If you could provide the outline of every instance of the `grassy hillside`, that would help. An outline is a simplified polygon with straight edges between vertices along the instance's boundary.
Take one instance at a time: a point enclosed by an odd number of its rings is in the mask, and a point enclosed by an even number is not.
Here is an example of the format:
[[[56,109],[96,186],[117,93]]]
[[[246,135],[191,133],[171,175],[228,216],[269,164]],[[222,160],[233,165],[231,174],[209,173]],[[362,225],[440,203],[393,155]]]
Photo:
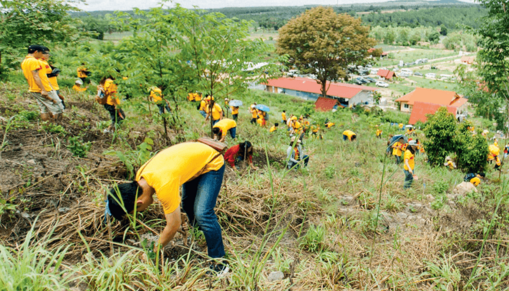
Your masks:
[[[167,248],[159,266],[144,260],[140,241],[154,239],[165,223],[161,206],[154,204],[135,221],[113,222],[110,228],[103,224],[105,190],[113,183],[128,180],[131,165],[135,169],[151,155],[172,144],[208,134],[208,126],[196,109],[196,104],[187,102],[183,95],[177,98],[180,113],[171,115],[169,135],[165,137],[161,118],[155,112],[153,104],[143,103],[144,96],[137,96],[122,104],[128,118],[116,135],[103,134],[102,130],[109,125],[106,111],[92,99],[93,89],[85,94],[72,93],[66,85],[63,91],[68,106],[63,125],[42,123],[38,118],[37,105],[26,93],[24,81],[18,73],[0,87],[1,135],[5,141],[0,160],[0,172],[2,176],[0,207],[0,264],[1,282],[18,282],[16,286],[36,290],[57,290],[73,288],[96,290],[290,290],[474,290],[501,290],[508,287],[507,256],[507,213],[506,184],[500,182],[498,173],[488,173],[488,179],[477,188],[479,192],[460,196],[452,194],[453,187],[462,181],[464,173],[429,167],[423,155],[416,156],[416,173],[419,178],[410,190],[403,190],[404,170],[385,154],[387,134],[401,133],[388,121],[407,122],[408,115],[393,112],[380,115],[345,110],[325,113],[313,112],[310,120],[322,123],[327,118],[337,125],[323,132],[324,140],[304,139],[305,152],[311,156],[308,168],[289,171],[284,168],[289,138],[283,126],[273,135],[267,129],[249,124],[247,105],[253,102],[270,106],[270,123],[279,121],[281,110],[300,115],[314,105],[289,96],[252,91],[237,97],[246,104],[241,109],[238,127],[238,141],[248,140],[254,143],[256,172],[244,166],[238,174],[228,167],[216,209],[223,229],[225,245],[232,271],[227,278],[218,279],[204,275],[208,266],[203,235],[199,233],[180,233]],[[358,134],[357,142],[343,142],[342,131],[349,128]],[[283,280],[269,281],[268,275],[279,270],[286,276]],[[375,124],[382,124],[384,139],[375,139]],[[139,146],[149,138],[154,141],[148,152]],[[419,129],[416,138],[425,139]],[[86,157],[75,156],[85,151]],[[229,146],[236,143],[228,138]]]

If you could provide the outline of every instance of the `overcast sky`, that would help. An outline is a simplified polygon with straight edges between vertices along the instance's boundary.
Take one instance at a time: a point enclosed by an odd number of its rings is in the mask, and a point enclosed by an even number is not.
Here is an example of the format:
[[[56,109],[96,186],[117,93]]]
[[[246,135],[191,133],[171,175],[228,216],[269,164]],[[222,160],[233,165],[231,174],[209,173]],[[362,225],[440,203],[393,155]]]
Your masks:
[[[178,1],[183,7],[190,8],[197,6],[200,8],[212,8],[235,7],[246,7],[269,6],[296,6],[318,4],[326,5],[347,4],[363,3],[386,2],[388,0],[244,0],[240,1],[236,0],[186,0],[182,1]],[[87,5],[79,5],[80,8],[87,11],[102,10],[129,10],[135,7],[137,8],[146,9],[158,6],[159,0],[87,0]]]

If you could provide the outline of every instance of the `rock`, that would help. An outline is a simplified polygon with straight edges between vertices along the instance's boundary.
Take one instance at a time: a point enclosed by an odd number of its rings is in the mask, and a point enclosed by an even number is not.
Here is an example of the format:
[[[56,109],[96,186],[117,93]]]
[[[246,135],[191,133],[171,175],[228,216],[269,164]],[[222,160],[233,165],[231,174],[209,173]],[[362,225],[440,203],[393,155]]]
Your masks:
[[[463,182],[459,184],[454,188],[453,193],[455,194],[464,196],[465,195],[472,192],[476,192],[477,194],[477,190],[476,188],[472,183],[468,182]]]
[[[283,280],[284,279],[284,275],[283,272],[279,271],[275,271],[277,272],[271,272],[268,277],[268,281],[270,282]]]
[[[22,217],[27,219],[31,217],[30,214],[29,214],[25,212],[21,213],[21,215]]]
[[[405,213],[401,212],[399,213],[397,213],[397,215],[399,219],[403,219],[403,220],[407,218],[409,216]]]
[[[35,165],[36,163],[37,162],[33,159],[31,159],[27,161],[27,164]]]

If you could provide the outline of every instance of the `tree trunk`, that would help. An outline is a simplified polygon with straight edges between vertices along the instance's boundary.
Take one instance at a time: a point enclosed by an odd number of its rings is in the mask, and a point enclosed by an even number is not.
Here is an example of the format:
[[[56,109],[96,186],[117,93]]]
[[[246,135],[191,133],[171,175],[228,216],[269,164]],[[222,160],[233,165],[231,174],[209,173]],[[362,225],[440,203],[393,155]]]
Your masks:
[[[327,80],[326,79],[324,80],[320,80],[321,82],[321,87],[322,97],[326,97],[327,95],[327,89],[326,87],[327,83],[326,85]]]

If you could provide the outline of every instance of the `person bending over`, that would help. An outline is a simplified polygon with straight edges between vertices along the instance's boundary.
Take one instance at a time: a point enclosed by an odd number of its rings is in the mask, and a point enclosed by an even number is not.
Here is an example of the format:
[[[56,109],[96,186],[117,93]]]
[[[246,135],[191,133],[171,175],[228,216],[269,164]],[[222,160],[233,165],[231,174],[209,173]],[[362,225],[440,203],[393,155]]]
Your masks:
[[[224,118],[216,123],[213,127],[212,131],[216,140],[217,140],[220,135],[220,137],[219,142],[224,142],[226,138],[227,133],[229,132],[231,137],[234,139],[236,138],[236,125],[237,125],[235,121],[231,119]]]
[[[249,141],[245,141],[228,149],[225,154],[225,160],[229,163],[233,170],[237,171],[236,163],[248,159],[249,165],[253,171],[259,169],[253,165],[252,157],[253,153],[253,146]]]

